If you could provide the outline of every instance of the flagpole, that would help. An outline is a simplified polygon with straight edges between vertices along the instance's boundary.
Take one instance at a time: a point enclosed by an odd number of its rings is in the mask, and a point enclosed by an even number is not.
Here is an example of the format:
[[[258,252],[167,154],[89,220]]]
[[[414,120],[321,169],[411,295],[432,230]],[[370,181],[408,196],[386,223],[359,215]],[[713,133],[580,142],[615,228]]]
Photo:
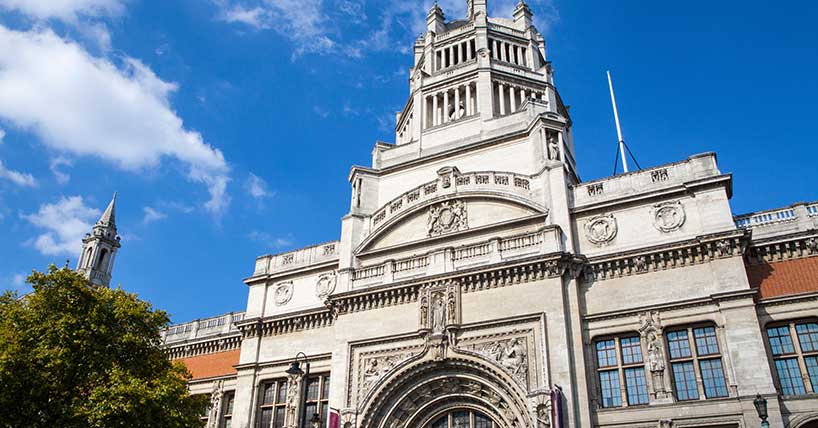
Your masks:
[[[618,138],[619,150],[621,158],[623,165],[623,169],[625,173],[629,172],[625,151],[624,142],[622,135],[618,113],[616,101],[613,88],[611,75],[610,71],[607,71],[607,74],[610,92],[614,115],[616,127]]]

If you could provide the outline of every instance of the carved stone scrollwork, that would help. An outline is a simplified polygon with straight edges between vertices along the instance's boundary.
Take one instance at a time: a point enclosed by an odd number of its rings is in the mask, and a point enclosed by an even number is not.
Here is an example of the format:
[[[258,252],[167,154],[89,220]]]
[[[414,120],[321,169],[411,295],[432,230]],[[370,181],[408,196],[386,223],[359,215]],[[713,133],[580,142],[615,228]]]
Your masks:
[[[331,272],[320,275],[316,283],[316,296],[320,298],[320,299],[324,299],[330,295],[334,291],[336,286],[337,280],[336,276],[334,272]]]
[[[617,233],[618,229],[616,220],[614,216],[610,214],[593,217],[587,221],[584,228],[586,239],[590,242],[597,245],[603,245],[613,240]]]
[[[677,201],[673,202],[669,202],[656,205],[653,207],[654,221],[654,226],[660,231],[664,233],[669,233],[680,229],[683,225],[686,219],[685,211],[681,201]]]
[[[281,306],[287,304],[291,299],[293,295],[293,285],[292,281],[288,281],[277,284],[274,291],[274,301],[277,306]]]
[[[444,234],[468,229],[468,220],[466,204],[461,200],[454,200],[450,201],[445,201],[430,207],[427,222],[427,236],[438,236]]]
[[[651,375],[651,382],[649,385],[652,391],[651,395],[654,400],[660,402],[670,400],[669,389],[667,386],[665,375],[666,367],[664,346],[662,336],[663,329],[658,311],[650,311],[640,314],[640,324],[639,331],[647,350],[647,367]]]

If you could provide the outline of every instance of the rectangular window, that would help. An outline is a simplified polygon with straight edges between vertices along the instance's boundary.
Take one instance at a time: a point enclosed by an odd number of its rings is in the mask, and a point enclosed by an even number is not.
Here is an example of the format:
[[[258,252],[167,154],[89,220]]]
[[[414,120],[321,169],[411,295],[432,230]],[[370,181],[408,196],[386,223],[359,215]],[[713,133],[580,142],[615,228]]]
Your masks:
[[[695,400],[699,398],[695,375],[694,366],[692,362],[672,363],[672,369],[676,391],[677,399],[681,401],[690,400]]]
[[[780,326],[780,327],[767,328],[767,332],[772,354],[775,355],[791,354],[795,352],[790,331],[788,326]]]
[[[232,416],[234,405],[235,393],[231,391],[224,394],[223,399],[223,417],[222,415],[223,422],[221,426],[224,428],[232,428]]]
[[[599,373],[602,396],[602,407],[607,408],[621,406],[621,398],[619,378],[619,373],[615,370],[611,370],[609,371],[604,371]]]
[[[280,428],[284,426],[284,421],[288,383],[283,379],[281,380],[269,381],[262,384],[260,397],[258,423],[258,428]]]
[[[629,368],[625,369],[625,378],[628,404],[633,405],[648,404],[649,400],[646,386],[645,373],[644,368],[640,367],[638,368]]]
[[[326,375],[310,376],[306,381],[306,389],[305,412],[307,420],[311,419],[314,414],[317,414],[321,420],[321,427],[325,426],[328,419],[329,406],[328,405],[329,385],[330,377]]]
[[[598,341],[596,344],[598,367],[609,367],[617,365],[615,342],[614,340],[606,340],[602,341]]]
[[[627,364],[642,363],[643,361],[641,349],[640,338],[638,337],[627,337],[620,340],[622,351],[622,356],[623,364]]]
[[[697,354],[700,356],[707,355],[712,355],[719,354],[719,349],[716,337],[715,328],[713,327],[693,328],[694,339],[695,338]]]
[[[805,357],[805,362],[810,380],[811,385],[814,392],[818,386],[818,356],[811,356],[809,357]]]
[[[781,393],[785,395],[800,395],[806,393],[803,381],[800,372],[798,362],[796,358],[788,358],[775,360],[776,369],[781,387]]]
[[[818,351],[818,323],[805,323],[796,325],[796,329],[802,352],[811,352]]]
[[[700,360],[700,367],[706,398],[726,397],[728,394],[722,366],[721,359],[715,358],[717,359]]]
[[[670,356],[672,359],[689,357],[692,355],[688,338],[687,330],[681,330],[668,333],[667,337],[668,341]]]

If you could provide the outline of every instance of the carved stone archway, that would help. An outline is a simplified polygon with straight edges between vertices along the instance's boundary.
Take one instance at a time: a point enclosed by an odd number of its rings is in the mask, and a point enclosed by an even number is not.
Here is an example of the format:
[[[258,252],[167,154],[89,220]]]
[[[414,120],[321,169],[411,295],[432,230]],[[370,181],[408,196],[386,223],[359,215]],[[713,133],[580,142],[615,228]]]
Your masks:
[[[526,394],[514,380],[500,368],[478,357],[460,354],[439,361],[425,360],[404,366],[380,381],[359,408],[360,428],[400,428],[423,427],[442,412],[459,408],[477,410],[491,417],[499,428],[519,428],[533,426],[527,407]]]

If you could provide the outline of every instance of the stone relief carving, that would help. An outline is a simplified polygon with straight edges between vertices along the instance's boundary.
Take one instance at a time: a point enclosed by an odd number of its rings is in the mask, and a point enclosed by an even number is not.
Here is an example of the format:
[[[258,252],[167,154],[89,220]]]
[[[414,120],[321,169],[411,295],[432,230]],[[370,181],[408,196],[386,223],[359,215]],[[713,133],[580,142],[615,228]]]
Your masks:
[[[337,280],[335,273],[331,272],[320,275],[316,283],[316,296],[322,299],[326,298],[334,291],[336,286]]]
[[[433,314],[432,321],[432,333],[442,333],[445,328],[447,318],[446,317],[446,307],[444,301],[444,297],[442,293],[435,293],[432,298],[433,303],[432,314]]]
[[[287,304],[291,299],[293,295],[293,285],[292,281],[287,281],[289,282],[284,282],[277,285],[274,292],[274,301],[277,306],[281,306]]]
[[[448,327],[459,323],[459,284],[452,282],[432,286],[428,286],[421,291],[421,296],[419,300],[419,328],[422,330],[429,330],[434,334],[443,334]]]
[[[528,369],[528,355],[526,343],[524,338],[516,337],[506,339],[482,343],[471,345],[465,349],[476,353],[496,362],[503,367],[519,382],[523,385],[527,385]]]
[[[673,426],[673,421],[670,419],[662,419],[658,421],[658,428],[672,428]]]
[[[431,207],[430,208],[427,221],[427,236],[437,236],[446,233],[454,232],[468,229],[468,223],[466,205],[462,200],[454,200],[452,201],[445,201]]]
[[[223,381],[220,380],[214,383],[211,395],[208,414],[208,418],[206,426],[208,428],[217,428],[219,420],[218,421],[218,416],[222,401],[223,393]]]
[[[559,150],[559,146],[557,141],[552,135],[548,140],[547,144],[548,152],[548,158],[551,160],[559,160],[560,153]]]
[[[375,385],[379,380],[383,378],[397,366],[402,362],[411,357],[412,353],[402,353],[398,354],[367,358],[363,360],[362,379],[360,384],[363,392],[361,396],[365,396]]]
[[[669,398],[668,390],[665,379],[665,357],[664,346],[662,338],[662,325],[657,311],[650,311],[640,314],[640,323],[639,332],[646,346],[647,356],[647,363],[651,376],[651,384],[654,397],[658,400],[664,400]]]
[[[654,219],[654,226],[660,231],[664,233],[669,233],[680,229],[684,223],[686,218],[684,207],[680,201],[658,204],[653,207]]]
[[[587,240],[592,243],[599,245],[607,243],[613,240],[616,235],[618,230],[616,220],[613,215],[602,215],[591,218],[585,225],[585,235]]]
[[[732,251],[731,245],[729,240],[720,240],[716,242],[716,248],[720,257],[726,257],[730,255]]]
[[[818,240],[815,238],[811,238],[806,241],[806,246],[808,250],[809,250],[811,254],[818,252]]]
[[[533,413],[533,417],[535,422],[535,428],[551,428],[551,412],[550,391],[542,389],[529,393],[529,411]]]
[[[299,385],[300,381],[298,376],[291,375],[288,380],[286,397],[285,420],[284,427],[291,428],[296,428],[298,424],[299,390],[300,391]]]

